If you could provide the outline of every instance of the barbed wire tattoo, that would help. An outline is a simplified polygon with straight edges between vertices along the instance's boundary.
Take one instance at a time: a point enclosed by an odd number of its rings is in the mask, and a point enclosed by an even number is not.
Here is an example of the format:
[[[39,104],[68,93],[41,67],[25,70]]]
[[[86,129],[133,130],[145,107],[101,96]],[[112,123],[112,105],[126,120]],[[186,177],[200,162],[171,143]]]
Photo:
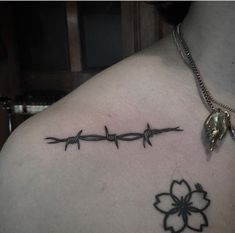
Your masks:
[[[147,123],[147,127],[144,131],[143,133],[134,133],[136,132],[131,133],[119,134],[120,135],[114,134],[110,134],[108,129],[106,125],[104,128],[105,128],[105,135],[98,135],[94,134],[88,135],[82,135],[82,130],[80,130],[76,136],[69,137],[65,138],[47,137],[44,139],[49,141],[47,141],[48,144],[65,143],[65,152],[67,149],[68,145],[73,144],[77,144],[77,148],[80,149],[80,141],[101,141],[106,140],[112,142],[114,142],[118,150],[119,146],[119,141],[132,141],[136,140],[143,139],[143,147],[145,148],[147,142],[151,147],[152,145],[150,138],[151,138],[156,135],[167,132],[174,131],[183,131],[179,126],[177,127],[171,128],[155,129],[151,129],[149,123]]]

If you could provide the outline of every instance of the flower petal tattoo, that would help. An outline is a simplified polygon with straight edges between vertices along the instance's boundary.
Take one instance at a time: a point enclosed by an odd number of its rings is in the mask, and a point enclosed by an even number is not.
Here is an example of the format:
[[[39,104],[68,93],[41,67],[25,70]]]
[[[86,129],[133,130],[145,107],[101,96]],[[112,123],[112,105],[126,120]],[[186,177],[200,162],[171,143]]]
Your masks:
[[[82,130],[79,131],[77,135],[70,137],[64,138],[48,137],[44,140],[48,140],[47,144],[64,143],[65,143],[65,150],[67,150],[68,145],[73,144],[77,144],[77,148],[80,149],[80,141],[101,141],[106,140],[110,142],[114,142],[117,148],[119,148],[119,141],[132,141],[140,139],[142,139],[144,148],[146,147],[146,143],[148,143],[151,147],[152,145],[150,138],[151,138],[155,135],[156,135],[167,132],[174,131],[178,132],[179,131],[184,131],[178,127],[171,128],[155,129],[151,129],[149,123],[147,123],[147,128],[142,132],[144,133],[139,133],[135,132],[122,134],[110,134],[108,129],[106,125],[105,128],[105,135],[98,135],[94,134],[90,135],[80,135],[82,134]]]
[[[192,190],[189,184],[184,180],[178,181],[174,180],[171,184],[169,193],[160,193],[155,196],[156,200],[154,206],[157,210],[165,215],[163,223],[164,230],[168,230],[172,233],[179,233],[183,231],[188,228],[194,231],[201,232],[203,231],[203,228],[208,226],[208,221],[206,216],[204,212],[210,204],[210,201],[207,197],[207,193],[198,182],[195,186],[195,190]]]

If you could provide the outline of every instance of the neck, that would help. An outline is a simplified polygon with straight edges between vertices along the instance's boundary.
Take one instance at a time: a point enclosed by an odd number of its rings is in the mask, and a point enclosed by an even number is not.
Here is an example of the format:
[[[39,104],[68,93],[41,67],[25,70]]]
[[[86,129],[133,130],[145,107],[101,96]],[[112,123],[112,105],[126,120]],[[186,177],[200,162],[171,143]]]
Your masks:
[[[235,95],[235,29],[234,25],[235,19],[235,2],[193,2],[189,12],[182,24],[182,32],[201,74],[212,94],[217,99],[221,98],[220,101],[235,107],[234,99]]]

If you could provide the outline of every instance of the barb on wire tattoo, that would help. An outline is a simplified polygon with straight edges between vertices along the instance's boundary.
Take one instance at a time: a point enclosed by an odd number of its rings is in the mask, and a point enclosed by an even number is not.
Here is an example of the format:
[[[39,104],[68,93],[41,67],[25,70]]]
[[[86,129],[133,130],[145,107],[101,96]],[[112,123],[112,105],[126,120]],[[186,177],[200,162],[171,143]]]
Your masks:
[[[105,135],[98,135],[94,134],[88,135],[82,135],[82,130],[80,130],[76,136],[69,137],[65,138],[47,137],[44,139],[49,141],[47,141],[48,144],[65,143],[65,152],[67,149],[68,145],[73,144],[77,144],[77,148],[80,149],[80,141],[102,141],[104,140],[115,143],[115,144],[118,150],[119,146],[119,141],[132,141],[140,139],[144,140],[143,141],[143,147],[145,148],[147,142],[151,147],[152,145],[150,138],[151,138],[155,135],[156,135],[167,132],[174,131],[184,131],[178,127],[171,128],[155,129],[151,129],[149,123],[147,123],[147,127],[144,131],[143,133],[132,133],[118,134],[120,135],[114,134],[110,134],[108,129],[106,125],[104,128],[105,128]]]

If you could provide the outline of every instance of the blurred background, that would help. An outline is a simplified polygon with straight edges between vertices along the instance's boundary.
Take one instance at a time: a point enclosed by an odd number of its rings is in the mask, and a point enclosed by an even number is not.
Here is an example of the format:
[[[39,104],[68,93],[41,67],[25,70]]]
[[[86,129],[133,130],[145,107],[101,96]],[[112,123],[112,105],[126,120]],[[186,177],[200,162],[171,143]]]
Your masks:
[[[130,55],[149,46],[166,35],[172,30],[172,26],[166,23],[159,14],[154,5],[149,2],[92,2],[0,2],[0,9],[0,149],[11,132],[15,128],[26,119],[32,115],[43,110],[48,106],[76,88],[97,73]]]

